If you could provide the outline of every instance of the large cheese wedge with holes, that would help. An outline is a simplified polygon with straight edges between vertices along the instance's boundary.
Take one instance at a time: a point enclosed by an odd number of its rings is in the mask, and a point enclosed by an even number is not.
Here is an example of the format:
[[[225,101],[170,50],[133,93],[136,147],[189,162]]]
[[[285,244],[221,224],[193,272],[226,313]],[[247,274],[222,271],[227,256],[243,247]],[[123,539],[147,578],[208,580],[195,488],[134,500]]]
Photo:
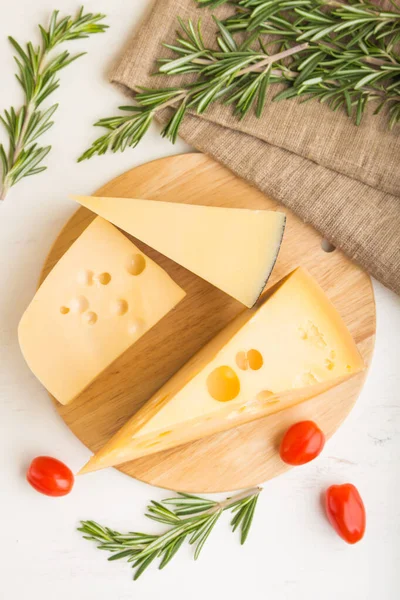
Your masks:
[[[21,320],[18,331],[20,346],[27,363],[35,375],[55,398],[63,404],[69,403],[89,385],[98,375],[170,311],[185,296],[185,292],[171,279],[167,273],[144,254],[124,235],[108,222],[100,218],[96,218],[64,255],[43,282]]]
[[[273,268],[278,255],[285,226],[285,214],[273,211],[227,208],[146,200],[121,198],[72,196],[76,201],[207,281],[250,308],[254,305],[263,290]]]
[[[335,386],[364,369],[363,360],[352,337],[338,313],[317,283],[305,270],[298,268],[273,288],[262,300],[258,307],[244,312],[200,351],[159,390],[150,400],[89,462],[80,472],[87,472],[118,464],[204,437],[271,414],[302,402]]]

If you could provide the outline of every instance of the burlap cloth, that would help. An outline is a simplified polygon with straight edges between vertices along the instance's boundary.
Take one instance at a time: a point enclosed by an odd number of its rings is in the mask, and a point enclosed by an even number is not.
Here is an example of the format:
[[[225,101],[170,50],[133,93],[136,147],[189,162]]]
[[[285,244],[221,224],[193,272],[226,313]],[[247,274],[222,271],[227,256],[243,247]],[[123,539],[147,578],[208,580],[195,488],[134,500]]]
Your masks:
[[[216,106],[200,117],[192,114],[187,116],[180,130],[181,137],[197,149],[208,154],[240,176],[292,210],[306,222],[310,223],[329,240],[388,287],[400,294],[400,124],[393,132],[388,130],[386,113],[372,117],[372,106],[367,112],[361,125],[357,128],[343,112],[335,112],[314,100],[304,104],[293,99],[268,104],[261,120],[250,114],[241,121],[234,117],[230,107]],[[177,25],[176,17],[202,19],[205,40],[211,44],[215,41],[215,24],[211,21],[209,9],[199,9],[194,0],[156,0],[147,18],[141,24],[123,57],[111,75],[111,80],[129,91],[140,85],[155,87],[175,86],[176,78],[150,77],[155,71],[155,59],[169,54],[161,45],[163,41],[174,42]],[[225,6],[216,11],[221,18],[233,10]],[[170,109],[165,109],[159,120],[165,123]]]

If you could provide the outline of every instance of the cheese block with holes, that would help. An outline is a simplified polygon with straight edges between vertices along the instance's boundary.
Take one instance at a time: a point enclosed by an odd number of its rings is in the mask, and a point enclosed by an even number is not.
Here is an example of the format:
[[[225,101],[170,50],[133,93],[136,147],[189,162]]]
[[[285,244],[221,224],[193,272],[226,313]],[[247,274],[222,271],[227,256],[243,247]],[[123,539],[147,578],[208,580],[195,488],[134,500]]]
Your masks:
[[[297,404],[327,390],[364,369],[364,363],[355,343],[337,311],[308,271],[298,268],[271,289],[254,309],[245,311],[213,339],[167,382],[89,462],[83,469],[82,473],[118,464],[210,435],[276,412]]]
[[[277,259],[285,226],[285,214],[273,211],[215,207],[147,200],[121,198],[72,196],[76,201],[212,284],[249,307],[253,306],[263,290]]]
[[[18,331],[21,350],[30,369],[54,397],[63,404],[69,403],[87,387],[98,375],[171,310],[185,296],[185,292],[171,279],[167,273],[144,254],[124,235],[108,222],[97,217],[63,256],[43,282],[21,320]]]

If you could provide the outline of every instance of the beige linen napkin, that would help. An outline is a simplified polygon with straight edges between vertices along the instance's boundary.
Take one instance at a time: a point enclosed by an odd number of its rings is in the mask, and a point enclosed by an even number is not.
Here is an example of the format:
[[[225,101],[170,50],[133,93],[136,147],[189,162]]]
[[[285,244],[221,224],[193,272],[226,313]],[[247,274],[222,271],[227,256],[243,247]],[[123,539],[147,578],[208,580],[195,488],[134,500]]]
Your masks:
[[[400,294],[400,125],[391,133],[387,128],[387,119],[385,113],[374,117],[370,108],[359,128],[343,113],[330,111],[329,107],[314,101],[303,104],[294,99],[268,104],[261,120],[250,114],[240,122],[233,116],[231,108],[217,105],[200,117],[194,114],[188,115],[179,131],[182,138],[199,150],[208,154],[248,181],[292,210],[306,222],[310,223],[331,242],[387,286]],[[196,20],[201,17],[206,41],[211,44],[215,38],[215,25],[211,20],[209,10],[199,8],[194,0],[156,0],[148,17],[141,25],[121,60],[112,73],[111,80],[129,91],[140,85],[155,87],[175,85],[178,79],[162,77],[149,77],[155,70],[155,59],[168,54],[161,44],[165,41],[174,43],[178,17]],[[225,6],[216,12],[222,18],[233,9]],[[163,123],[168,119],[169,108],[159,117]]]

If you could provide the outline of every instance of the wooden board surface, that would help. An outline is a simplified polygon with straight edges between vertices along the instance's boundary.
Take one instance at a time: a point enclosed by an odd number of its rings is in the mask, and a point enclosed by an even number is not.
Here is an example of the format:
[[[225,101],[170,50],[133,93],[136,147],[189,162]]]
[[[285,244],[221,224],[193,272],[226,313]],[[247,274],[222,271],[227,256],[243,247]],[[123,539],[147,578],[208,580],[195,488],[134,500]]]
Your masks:
[[[101,196],[132,197],[207,205],[284,210],[287,215],[287,225],[281,252],[268,285],[272,285],[297,266],[304,266],[316,278],[339,311],[354,337],[368,366],[374,347],[375,325],[375,304],[370,278],[339,251],[325,252],[321,246],[321,236],[294,216],[291,212],[267,197],[203,154],[186,154],[158,160],[133,169],[107,184],[96,193]],[[166,270],[187,293],[186,299],[112,365],[77,399],[69,406],[55,405],[69,428],[93,452],[99,449],[160,386],[201,347],[242,310],[242,305],[170,260],[135,239],[139,247]],[[315,420],[329,437],[335,432],[350,411],[357,399],[367,374],[363,373],[327,393],[293,408],[214,436],[122,465],[120,471],[151,484],[173,490],[200,493],[230,491],[261,483],[285,471],[288,467],[281,462],[277,450],[283,432],[293,422],[309,418]],[[86,209],[80,208],[63,229],[50,252],[42,273],[43,279],[95,216]]]

